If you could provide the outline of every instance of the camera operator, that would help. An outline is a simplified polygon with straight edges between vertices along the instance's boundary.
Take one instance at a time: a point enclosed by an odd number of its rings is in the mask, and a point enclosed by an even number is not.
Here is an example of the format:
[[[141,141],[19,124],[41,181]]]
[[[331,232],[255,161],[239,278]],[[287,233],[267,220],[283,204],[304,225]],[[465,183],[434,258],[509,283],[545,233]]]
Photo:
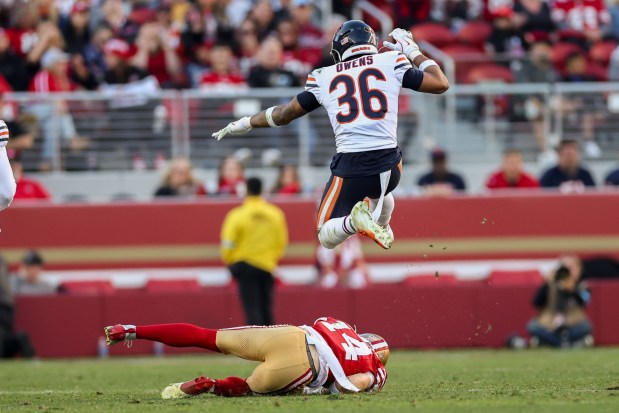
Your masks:
[[[533,298],[532,304],[538,311],[538,315],[528,323],[527,329],[531,336],[530,345],[534,347],[541,344],[556,347],[589,347],[593,345],[592,326],[585,312],[585,308],[589,301],[590,296],[589,292],[581,282],[579,272],[571,271],[569,266],[561,265],[552,275],[546,283],[538,289]]]

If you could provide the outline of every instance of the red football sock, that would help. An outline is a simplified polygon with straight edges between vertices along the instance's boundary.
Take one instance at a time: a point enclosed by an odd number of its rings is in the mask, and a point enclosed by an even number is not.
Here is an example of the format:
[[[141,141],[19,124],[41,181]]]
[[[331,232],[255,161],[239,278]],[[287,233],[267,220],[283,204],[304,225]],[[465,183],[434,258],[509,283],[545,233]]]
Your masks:
[[[253,392],[250,388],[245,379],[237,377],[228,377],[228,378],[217,380],[213,390],[213,393],[219,396],[233,397],[246,396],[252,394]]]
[[[221,352],[216,344],[216,340],[217,330],[203,328],[189,324],[162,324],[158,325],[136,326],[136,337],[139,339],[144,339],[161,342],[167,345],[175,347],[198,347],[217,352]]]

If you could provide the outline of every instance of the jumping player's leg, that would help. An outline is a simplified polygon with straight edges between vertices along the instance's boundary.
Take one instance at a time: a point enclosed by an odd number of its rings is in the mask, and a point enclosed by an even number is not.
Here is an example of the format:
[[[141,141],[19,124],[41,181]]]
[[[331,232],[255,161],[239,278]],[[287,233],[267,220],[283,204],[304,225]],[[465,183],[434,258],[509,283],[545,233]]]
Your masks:
[[[352,235],[358,232],[368,234],[360,228],[356,228],[353,218],[354,214],[353,208],[357,208],[357,203],[367,198],[379,200],[381,193],[380,175],[366,177],[346,178],[337,177],[332,175],[325,188],[319,210],[317,220],[318,239],[325,248],[331,249],[342,243]],[[390,178],[385,193],[389,194],[398,185],[401,174],[401,165],[392,167]],[[385,217],[387,221],[393,211],[394,202],[391,195],[388,200],[386,197],[381,210],[387,213],[390,207],[389,217]],[[356,211],[363,213],[356,216],[362,215],[368,224],[372,224],[372,218],[361,211]],[[377,228],[375,232],[386,232],[386,229]],[[390,247],[382,244],[372,236],[377,243],[385,248]]]
[[[395,201],[392,193],[390,193],[385,196],[381,210],[380,215],[376,222],[382,226],[387,226],[389,223],[393,212],[395,207]],[[377,206],[379,199],[372,199],[368,198],[369,204],[370,212],[374,212]]]

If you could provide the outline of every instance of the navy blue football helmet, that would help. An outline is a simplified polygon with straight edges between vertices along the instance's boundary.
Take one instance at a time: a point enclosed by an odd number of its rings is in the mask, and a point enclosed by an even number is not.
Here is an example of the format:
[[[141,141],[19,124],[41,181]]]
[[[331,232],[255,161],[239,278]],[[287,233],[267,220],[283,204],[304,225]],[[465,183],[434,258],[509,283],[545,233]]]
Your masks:
[[[378,53],[377,45],[377,41],[375,33],[371,27],[362,21],[358,20],[351,20],[344,23],[335,34],[332,41],[332,47],[330,52],[336,63],[342,62],[353,56],[363,54],[369,54]]]

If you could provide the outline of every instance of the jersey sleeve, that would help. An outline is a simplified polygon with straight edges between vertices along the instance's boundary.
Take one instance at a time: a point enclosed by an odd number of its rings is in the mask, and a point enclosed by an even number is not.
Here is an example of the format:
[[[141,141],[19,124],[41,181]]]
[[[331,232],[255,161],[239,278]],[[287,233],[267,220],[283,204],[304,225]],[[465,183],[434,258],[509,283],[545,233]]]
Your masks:
[[[312,93],[320,105],[323,103],[320,91],[320,68],[310,73],[307,77],[305,87],[305,91]]]
[[[403,83],[404,75],[408,70],[413,68],[411,63],[405,55],[401,53],[398,53],[395,58],[394,68],[395,74],[397,80],[400,85]]]

